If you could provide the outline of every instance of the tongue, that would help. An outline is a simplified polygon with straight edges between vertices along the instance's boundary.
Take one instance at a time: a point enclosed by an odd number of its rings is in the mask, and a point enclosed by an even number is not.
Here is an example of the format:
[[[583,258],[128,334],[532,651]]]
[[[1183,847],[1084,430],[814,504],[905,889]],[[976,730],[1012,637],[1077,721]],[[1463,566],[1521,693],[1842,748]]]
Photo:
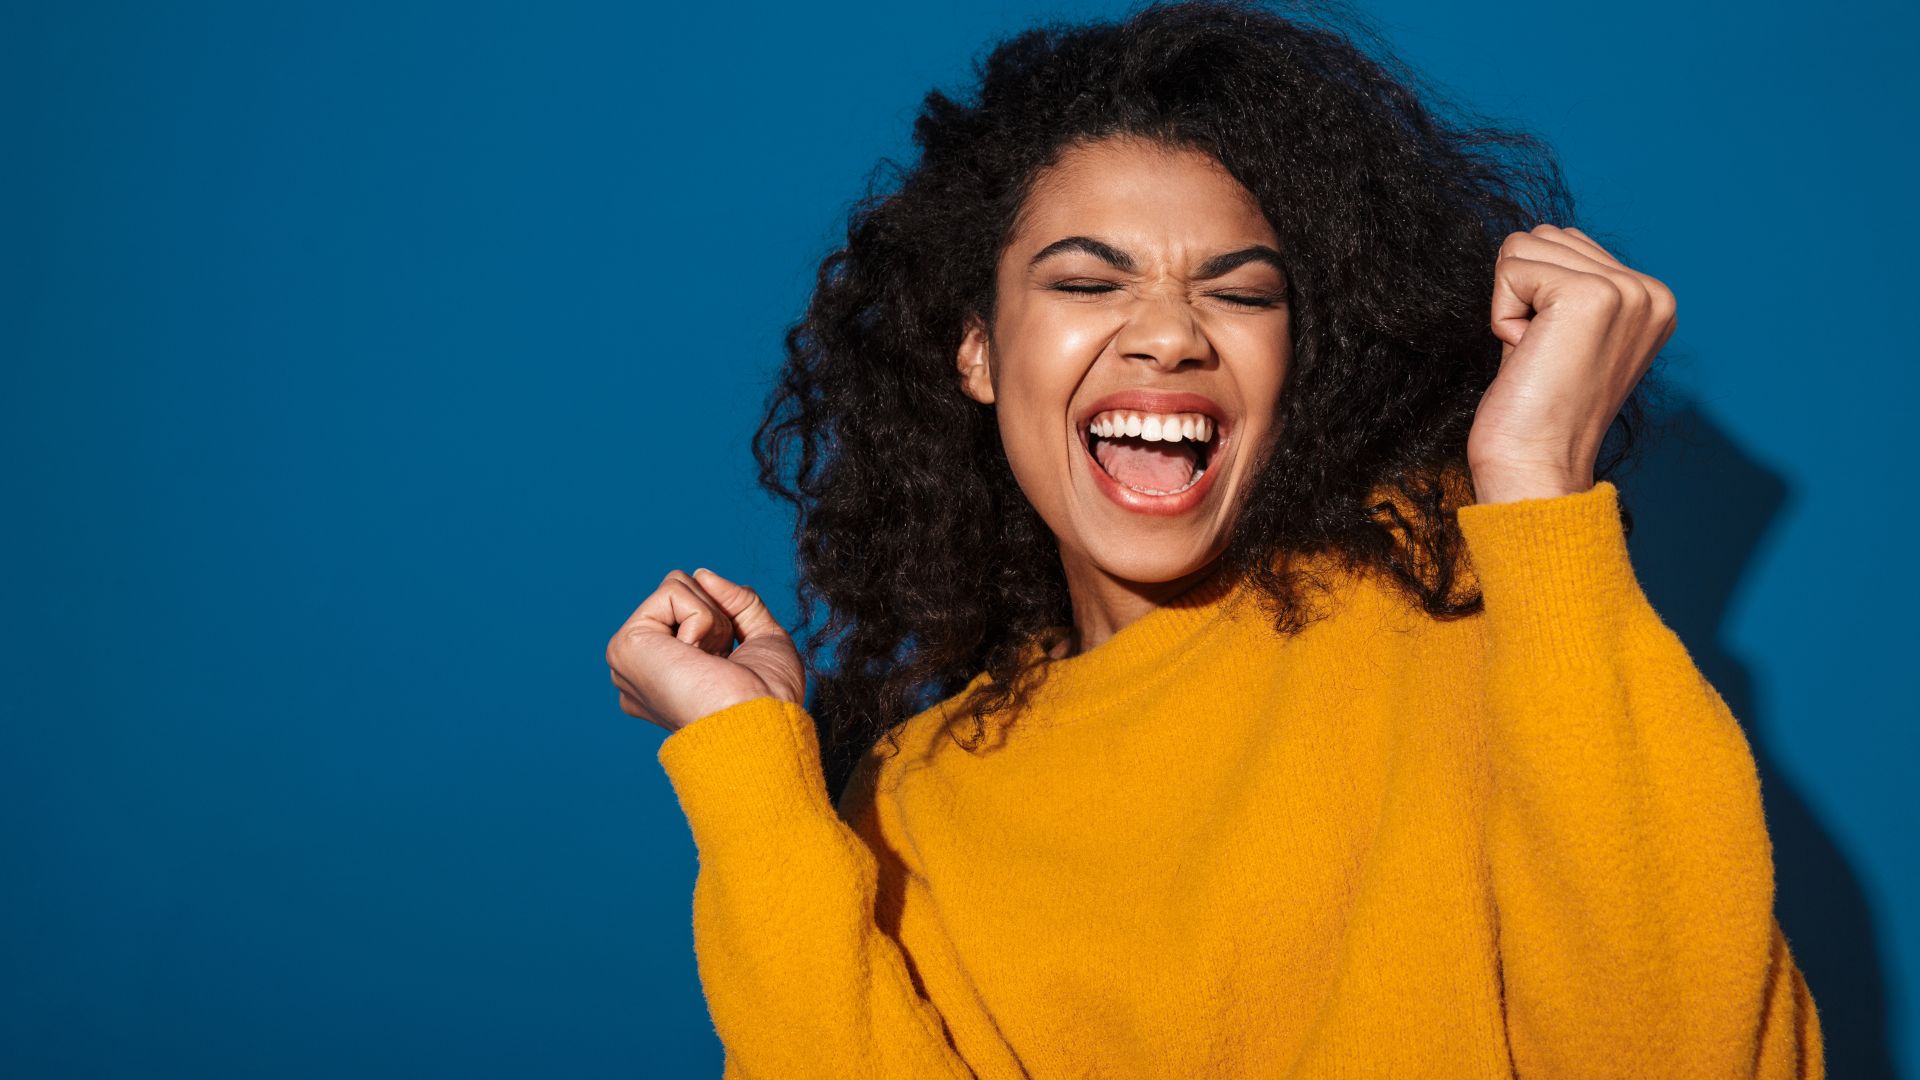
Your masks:
[[[1170,492],[1184,486],[1195,472],[1198,452],[1194,444],[1184,440],[1172,443],[1148,441],[1135,437],[1116,437],[1099,439],[1095,448],[1097,460],[1106,471],[1124,484],[1137,488]]]

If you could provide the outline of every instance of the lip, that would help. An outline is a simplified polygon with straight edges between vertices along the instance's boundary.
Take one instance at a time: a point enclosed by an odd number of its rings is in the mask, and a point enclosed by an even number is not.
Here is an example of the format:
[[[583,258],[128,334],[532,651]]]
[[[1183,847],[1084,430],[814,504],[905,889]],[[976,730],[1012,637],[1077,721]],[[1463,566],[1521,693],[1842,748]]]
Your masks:
[[[1137,388],[1109,394],[1095,400],[1081,410],[1075,422],[1075,437],[1096,485],[1102,493],[1124,509],[1148,515],[1177,516],[1191,511],[1205,499],[1222,469],[1218,468],[1232,442],[1233,426],[1224,409],[1210,398],[1191,392]],[[1093,417],[1107,410],[1126,410],[1167,413],[1196,413],[1208,416],[1215,424],[1215,436],[1206,471],[1194,486],[1175,495],[1155,496],[1135,491],[1116,480],[1094,459],[1088,446],[1087,429]]]
[[[1230,422],[1224,409],[1211,399],[1199,393],[1141,388],[1136,388],[1108,394],[1083,407],[1076,419],[1076,427],[1083,435],[1092,418],[1101,412],[1115,409],[1167,413],[1198,413],[1211,417],[1223,437]]]

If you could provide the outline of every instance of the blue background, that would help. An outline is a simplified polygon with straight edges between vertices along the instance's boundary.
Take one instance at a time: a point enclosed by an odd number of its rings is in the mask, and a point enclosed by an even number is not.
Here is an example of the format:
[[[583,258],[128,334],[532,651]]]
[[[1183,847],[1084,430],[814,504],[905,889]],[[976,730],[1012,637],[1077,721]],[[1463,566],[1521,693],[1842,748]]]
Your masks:
[[[792,620],[789,517],[754,489],[746,442],[813,272],[878,158],[909,156],[908,124],[927,87],[961,88],[977,50],[1038,17],[1119,14],[1124,5],[597,5],[68,3],[0,14],[0,453],[0,590],[0,1072],[10,1076],[718,1076],[721,1057],[697,983],[689,923],[695,851],[653,754],[664,733],[618,712],[602,655],[607,638],[669,569],[708,565],[759,588]],[[1920,866],[1915,845],[1915,509],[1907,484],[1915,417],[1912,6],[1760,3],[1713,11],[1639,0],[1586,9],[1409,0],[1366,7],[1403,55],[1482,112],[1538,130],[1559,148],[1590,232],[1680,296],[1673,437],[1625,488],[1640,517],[1634,556],[1650,595],[1751,731],[1776,846],[1781,918],[1820,1003],[1834,1076],[1920,1075]]]

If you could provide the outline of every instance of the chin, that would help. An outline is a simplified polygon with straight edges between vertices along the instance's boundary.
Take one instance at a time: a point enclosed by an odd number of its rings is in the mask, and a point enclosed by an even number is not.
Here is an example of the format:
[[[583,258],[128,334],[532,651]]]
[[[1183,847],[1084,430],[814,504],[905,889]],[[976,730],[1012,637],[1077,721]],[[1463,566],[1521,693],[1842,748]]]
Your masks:
[[[1106,574],[1115,579],[1145,585],[1165,584],[1201,573],[1218,558],[1218,551],[1198,556],[1191,550],[1156,552],[1146,544],[1127,550],[1089,552],[1091,561]]]

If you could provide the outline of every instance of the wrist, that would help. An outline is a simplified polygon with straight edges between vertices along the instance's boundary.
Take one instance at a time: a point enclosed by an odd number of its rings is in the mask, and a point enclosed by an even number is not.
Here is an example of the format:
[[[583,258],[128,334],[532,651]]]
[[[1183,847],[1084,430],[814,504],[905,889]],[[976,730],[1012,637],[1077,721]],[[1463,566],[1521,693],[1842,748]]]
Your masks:
[[[776,696],[763,690],[759,692],[741,691],[728,691],[701,700],[686,711],[687,719],[673,730],[677,732],[693,725],[704,719],[727,711],[752,700]]]
[[[1591,490],[1595,484],[1591,475],[1577,476],[1568,470],[1498,466],[1470,467],[1475,502],[1479,504],[1505,503],[1528,499],[1554,498]]]

